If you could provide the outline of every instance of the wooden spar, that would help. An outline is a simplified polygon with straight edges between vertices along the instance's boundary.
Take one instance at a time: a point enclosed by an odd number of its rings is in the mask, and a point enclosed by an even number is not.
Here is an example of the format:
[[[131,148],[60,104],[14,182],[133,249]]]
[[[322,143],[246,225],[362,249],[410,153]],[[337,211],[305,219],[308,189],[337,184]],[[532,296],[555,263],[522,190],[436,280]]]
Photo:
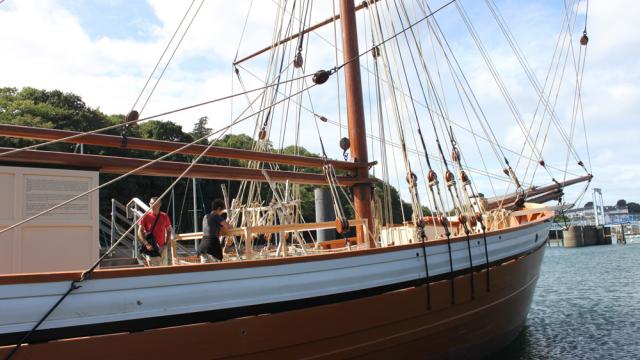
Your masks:
[[[359,56],[357,29],[354,4],[353,0],[340,0],[340,13],[342,20],[342,31],[344,68],[345,88],[351,156],[355,163],[360,165],[357,170],[356,177],[361,179],[368,178],[368,169],[366,165],[368,161],[365,120],[364,115],[363,100]],[[366,219],[368,224],[374,225],[371,208],[371,184],[365,182],[354,185],[353,190],[356,218]],[[358,243],[368,242],[369,247],[375,247],[375,243],[372,239],[367,238],[363,229],[358,228],[356,233]]]
[[[284,164],[313,168],[322,168],[325,164],[323,159],[310,157],[271,153],[212,146],[204,155],[208,157],[258,161],[262,162]],[[77,135],[82,133],[72,131],[49,129],[12,125],[0,124],[0,135],[10,137],[49,141]],[[130,149],[162,152],[166,153],[174,151],[186,145],[185,143],[137,138],[128,138],[126,148]],[[122,147],[122,137],[102,134],[87,134],[64,142],[118,148]],[[205,145],[195,144],[177,152],[178,154],[198,156],[208,147]],[[327,160],[335,169],[349,170],[355,172],[356,164],[347,161]],[[372,167],[377,162],[372,162],[367,165]]]
[[[539,195],[549,193],[556,190],[560,190],[564,188],[564,187],[591,180],[593,176],[591,174],[584,176],[573,179],[571,179],[559,184],[553,184],[545,186],[539,187],[529,188],[526,192],[528,199],[527,201],[530,201],[529,198]],[[486,210],[491,210],[497,208],[502,204],[505,207],[509,204],[513,203],[517,197],[516,193],[501,197],[491,198],[487,199],[487,203]],[[551,198],[544,201],[552,200],[554,198]],[[531,202],[537,202],[536,200]]]
[[[548,201],[557,200],[559,200],[562,195],[564,194],[562,190],[561,189],[557,189],[550,192],[537,195],[537,196],[532,197],[527,200],[528,202],[537,203],[544,203]]]
[[[564,194],[561,189],[555,189],[550,192],[537,195],[527,199],[527,203],[534,203],[541,204],[549,201],[556,200],[560,199],[563,194]],[[521,209],[516,206],[515,202],[508,203],[503,203],[502,207],[507,210],[516,210]]]
[[[340,19],[340,13],[334,16],[303,30],[303,31],[292,35],[277,42],[271,45],[257,51],[234,62],[234,66],[239,64],[255,57],[269,50],[288,42],[297,38],[302,35],[306,34],[317,29]],[[375,3],[380,0],[370,0],[368,5],[366,1],[354,8],[356,12],[366,7]]]
[[[102,173],[119,174],[124,174],[149,163],[152,160],[119,157],[32,150],[27,150],[0,157],[0,162],[5,164],[12,163],[40,165],[50,165],[98,170]],[[185,176],[209,179],[266,181],[261,169],[255,169],[215,165],[195,164]],[[317,185],[327,185],[326,177],[322,174],[318,174],[282,171],[265,170],[272,181],[279,182],[286,182]],[[180,175],[190,164],[181,162],[165,161],[158,161],[151,165],[134,173],[134,175],[173,177]],[[355,178],[343,176],[338,176],[339,185],[348,186],[373,180]],[[13,150],[12,148],[0,148],[0,154]]]

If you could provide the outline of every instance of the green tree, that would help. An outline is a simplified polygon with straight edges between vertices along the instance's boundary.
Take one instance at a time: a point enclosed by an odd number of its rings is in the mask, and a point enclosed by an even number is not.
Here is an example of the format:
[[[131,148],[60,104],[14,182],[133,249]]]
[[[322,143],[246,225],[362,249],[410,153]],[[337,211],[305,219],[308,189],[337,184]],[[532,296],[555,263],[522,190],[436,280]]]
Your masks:
[[[15,104],[19,113],[16,119],[35,118],[52,124],[54,128],[78,131],[89,131],[105,127],[111,124],[108,117],[97,109],[89,108],[79,96],[71,93],[64,93],[58,90],[48,91],[26,87],[15,94]]]
[[[628,202],[627,204],[628,212],[631,213],[636,214],[640,213],[640,204],[633,202]]]
[[[567,216],[563,215],[558,215],[554,217],[553,220],[554,223],[563,224],[563,225],[569,223],[570,221],[570,220]]]
[[[80,97],[74,94],[62,92],[58,90],[48,91],[25,87],[19,91],[15,88],[0,88],[0,123],[45,128],[50,128],[80,131],[87,131],[105,127],[114,124],[114,118],[105,115],[97,109],[87,107]],[[1,138],[0,146],[21,147],[31,145],[38,142],[33,140]],[[48,146],[43,150],[68,151],[74,151],[75,145],[61,143]]]
[[[178,142],[189,142],[193,141],[191,135],[184,133],[181,126],[170,121],[150,120],[139,125],[141,135],[145,138]]]
[[[197,120],[191,133],[191,135],[194,140],[202,138],[211,134],[212,129],[208,127],[208,117],[204,116]],[[204,144],[208,144],[208,139],[203,139],[198,143]]]
[[[214,145],[224,147],[239,149],[251,150],[255,144],[255,140],[249,136],[245,134],[227,134],[220,139],[214,142]],[[268,148],[271,149],[271,145],[269,145]]]

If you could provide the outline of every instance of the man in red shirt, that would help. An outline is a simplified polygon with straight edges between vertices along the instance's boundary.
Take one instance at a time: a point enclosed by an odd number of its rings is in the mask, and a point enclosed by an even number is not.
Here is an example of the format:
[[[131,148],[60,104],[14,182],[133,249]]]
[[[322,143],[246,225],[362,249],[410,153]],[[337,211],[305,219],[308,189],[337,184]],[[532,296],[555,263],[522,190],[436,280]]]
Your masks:
[[[172,231],[171,222],[167,214],[159,210],[162,204],[157,197],[150,198],[151,211],[146,213],[141,220],[139,224],[138,235],[138,240],[149,250],[153,250],[153,246],[146,239],[146,235],[153,230],[153,236],[158,246],[160,256],[153,256],[145,255],[148,266],[153,266],[168,265],[168,253],[169,243],[172,237]]]

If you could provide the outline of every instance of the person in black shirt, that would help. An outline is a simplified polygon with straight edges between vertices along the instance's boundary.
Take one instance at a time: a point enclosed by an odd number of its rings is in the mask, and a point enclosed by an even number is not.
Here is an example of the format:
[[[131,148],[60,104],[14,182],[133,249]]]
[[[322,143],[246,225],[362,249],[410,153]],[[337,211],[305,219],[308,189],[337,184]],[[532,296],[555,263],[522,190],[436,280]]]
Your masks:
[[[224,202],[220,199],[216,199],[211,203],[212,212],[204,216],[203,221],[203,237],[198,248],[198,254],[202,263],[210,262],[208,261],[212,258],[218,261],[222,261],[223,256],[222,249],[219,237],[221,229],[228,229],[229,225],[226,220],[227,216]]]

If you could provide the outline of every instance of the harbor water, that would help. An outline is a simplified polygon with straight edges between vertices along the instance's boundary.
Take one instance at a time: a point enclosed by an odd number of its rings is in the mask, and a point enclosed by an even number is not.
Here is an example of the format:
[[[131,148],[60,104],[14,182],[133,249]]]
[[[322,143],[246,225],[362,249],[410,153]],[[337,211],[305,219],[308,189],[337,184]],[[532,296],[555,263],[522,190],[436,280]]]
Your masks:
[[[528,318],[522,331],[514,342],[490,359],[640,359],[640,244],[611,245],[571,248],[547,247],[540,276]]]

